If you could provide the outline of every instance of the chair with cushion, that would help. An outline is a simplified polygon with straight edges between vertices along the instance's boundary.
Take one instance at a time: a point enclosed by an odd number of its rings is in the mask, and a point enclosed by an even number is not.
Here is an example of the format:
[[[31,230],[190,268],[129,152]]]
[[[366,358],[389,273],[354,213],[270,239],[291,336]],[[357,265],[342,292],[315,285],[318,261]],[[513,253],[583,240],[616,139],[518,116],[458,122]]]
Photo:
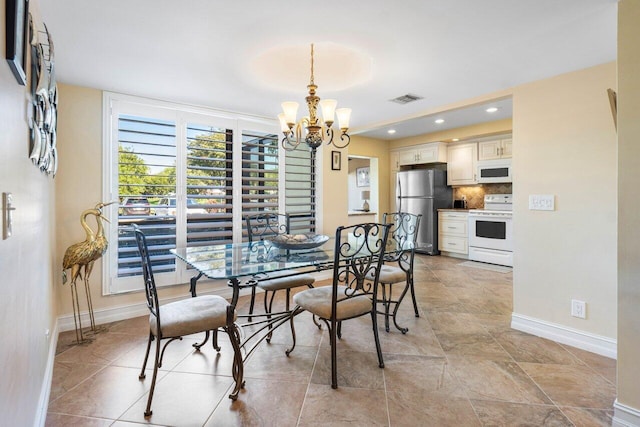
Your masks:
[[[385,256],[385,262],[380,273],[380,288],[385,317],[385,330],[389,332],[389,321],[391,306],[394,306],[392,317],[395,326],[404,334],[409,329],[400,327],[396,321],[397,311],[407,291],[410,290],[414,308],[415,316],[420,317],[415,296],[413,268],[416,243],[421,216],[402,212],[395,212],[383,214],[383,223],[391,225]],[[404,283],[405,285],[399,298],[394,301],[392,289],[394,283]]]
[[[331,378],[332,388],[337,388],[337,338],[341,338],[341,326],[343,321],[369,314],[371,318],[375,344],[380,368],[384,367],[377,326],[377,302],[378,282],[390,225],[371,223],[365,223],[352,226],[339,227],[336,231],[332,285],[314,288],[302,291],[294,295],[293,299],[296,305],[291,314],[291,322],[296,315],[305,310],[320,318],[327,326],[330,338],[332,371]],[[295,347],[295,333],[293,346],[285,352],[288,356]]]
[[[286,310],[288,311],[290,307],[290,297],[291,289],[298,287],[305,286],[312,288],[315,281],[314,277],[308,274],[302,274],[294,273],[290,272],[274,272],[265,277],[257,277],[257,286],[264,291],[264,305],[266,313],[271,313],[272,306],[275,294],[279,290],[286,290]],[[290,219],[288,214],[282,214],[274,212],[263,212],[256,214],[248,215],[245,217],[249,243],[261,240],[281,234],[288,234],[290,231]],[[252,288],[251,303],[250,301],[249,315],[253,314],[254,301],[255,297],[255,288]]]
[[[133,225],[135,237],[141,258],[144,279],[147,304],[150,311],[149,323],[150,329],[148,344],[141,372],[139,378],[143,380],[152,342],[156,341],[154,369],[145,413],[145,417],[152,416],[151,406],[158,370],[162,365],[163,356],[168,344],[175,340],[181,340],[183,336],[220,329],[224,330],[229,336],[234,352],[232,375],[235,382],[235,386],[229,398],[236,400],[240,389],[243,385],[243,362],[240,347],[239,333],[235,324],[236,314],[235,308],[226,300],[219,296],[210,295],[194,297],[159,306],[158,297],[145,235],[137,225]],[[168,340],[161,350],[161,340]],[[200,351],[200,345],[194,344],[197,350]]]

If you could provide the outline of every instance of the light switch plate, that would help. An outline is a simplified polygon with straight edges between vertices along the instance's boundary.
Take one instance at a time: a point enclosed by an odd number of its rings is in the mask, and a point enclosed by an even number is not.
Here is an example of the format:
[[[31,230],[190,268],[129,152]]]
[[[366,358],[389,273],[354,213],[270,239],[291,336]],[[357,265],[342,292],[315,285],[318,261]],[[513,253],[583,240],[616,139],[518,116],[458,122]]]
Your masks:
[[[551,211],[555,210],[554,195],[529,195],[529,210],[546,210]]]

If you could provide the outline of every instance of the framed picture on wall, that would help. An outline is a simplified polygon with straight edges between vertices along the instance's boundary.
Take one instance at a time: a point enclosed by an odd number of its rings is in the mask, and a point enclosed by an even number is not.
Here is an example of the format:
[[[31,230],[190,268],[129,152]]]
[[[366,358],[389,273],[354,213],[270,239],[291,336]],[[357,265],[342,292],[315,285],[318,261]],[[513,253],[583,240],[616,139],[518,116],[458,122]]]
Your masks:
[[[366,187],[370,186],[370,180],[369,176],[370,168],[368,167],[364,167],[362,168],[357,168],[356,171],[356,183],[357,187]]]
[[[331,160],[332,158],[331,165],[331,169],[334,170],[340,170],[341,168],[341,152],[339,151],[332,151],[331,154],[332,155]]]
[[[29,9],[27,0],[6,0],[6,58],[15,77],[20,85],[26,85],[26,46],[28,43],[28,26]]]

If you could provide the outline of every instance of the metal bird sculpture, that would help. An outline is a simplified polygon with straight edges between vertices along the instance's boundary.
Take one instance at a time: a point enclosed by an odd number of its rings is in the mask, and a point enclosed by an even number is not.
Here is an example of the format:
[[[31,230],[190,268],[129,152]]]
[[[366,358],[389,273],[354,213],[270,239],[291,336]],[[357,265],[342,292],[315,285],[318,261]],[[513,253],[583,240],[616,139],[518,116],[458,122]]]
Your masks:
[[[92,331],[96,331],[89,282],[89,278],[95,261],[101,257],[107,249],[108,243],[104,235],[104,230],[102,220],[108,221],[102,214],[102,208],[112,203],[99,203],[92,209],[88,209],[82,212],[80,219],[81,225],[85,231],[86,236],[84,241],[71,245],[65,252],[63,260],[63,283],[66,283],[67,279],[66,270],[71,269],[71,285],[72,303],[74,311],[74,319],[76,330],[76,339],[80,343],[85,341],[83,337],[78,296],[76,282],[79,277],[83,277],[91,326]],[[86,219],[89,215],[93,215],[96,219],[98,225],[97,233],[94,233],[87,223]]]

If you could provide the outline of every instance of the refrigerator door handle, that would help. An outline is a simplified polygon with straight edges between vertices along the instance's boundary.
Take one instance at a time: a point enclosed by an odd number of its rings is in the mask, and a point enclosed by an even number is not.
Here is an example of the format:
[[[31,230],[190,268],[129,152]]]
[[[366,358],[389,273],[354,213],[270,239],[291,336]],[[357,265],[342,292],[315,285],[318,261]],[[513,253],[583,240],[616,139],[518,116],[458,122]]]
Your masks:
[[[399,176],[396,176],[397,184],[397,196],[396,194],[397,202],[397,210],[398,212],[402,212],[402,188],[401,181]]]

